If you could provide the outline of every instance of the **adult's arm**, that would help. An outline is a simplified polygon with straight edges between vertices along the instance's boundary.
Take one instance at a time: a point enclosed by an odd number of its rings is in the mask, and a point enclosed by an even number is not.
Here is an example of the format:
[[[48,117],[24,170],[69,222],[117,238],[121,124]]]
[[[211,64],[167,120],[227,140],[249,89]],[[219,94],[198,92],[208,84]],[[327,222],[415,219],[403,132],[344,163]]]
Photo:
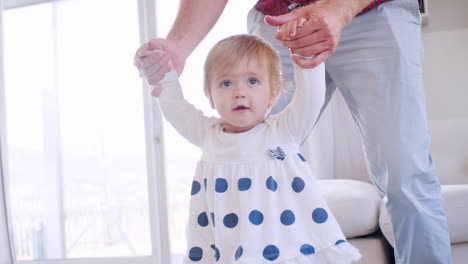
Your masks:
[[[293,20],[304,18],[307,20],[302,27],[298,29],[295,38],[287,38],[278,34],[275,37],[283,43],[286,47],[290,48],[292,53],[298,54],[307,57],[314,56],[314,59],[306,59],[298,57],[293,57],[293,60],[300,66],[306,68],[311,68],[316,66],[325,61],[330,55],[334,53],[339,42],[341,33],[345,26],[365,7],[373,0],[321,0],[321,1],[313,3],[301,8],[299,8],[287,14],[278,16],[265,16],[265,22],[273,26],[279,26]]]
[[[182,0],[179,9],[176,19],[166,39],[178,43],[179,48],[178,53],[186,59],[213,27],[216,24],[226,5],[228,0]]]

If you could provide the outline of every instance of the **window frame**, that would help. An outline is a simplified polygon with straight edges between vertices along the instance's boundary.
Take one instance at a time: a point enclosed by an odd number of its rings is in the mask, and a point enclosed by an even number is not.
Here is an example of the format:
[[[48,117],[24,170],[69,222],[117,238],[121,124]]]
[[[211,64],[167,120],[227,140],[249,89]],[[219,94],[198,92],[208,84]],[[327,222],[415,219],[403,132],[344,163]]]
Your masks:
[[[9,209],[8,189],[6,187],[8,183],[6,175],[6,168],[7,164],[6,155],[6,130],[5,126],[6,122],[5,104],[4,79],[4,75],[3,68],[4,70],[3,55],[3,44],[0,40],[0,219],[0,240],[0,244],[2,251],[6,248],[8,253],[0,257],[0,260],[3,264],[3,261],[14,263],[14,254],[12,229],[9,223],[10,218]],[[3,39],[3,11],[0,14],[0,39]],[[3,0],[0,0],[0,10],[3,10],[4,5]]]

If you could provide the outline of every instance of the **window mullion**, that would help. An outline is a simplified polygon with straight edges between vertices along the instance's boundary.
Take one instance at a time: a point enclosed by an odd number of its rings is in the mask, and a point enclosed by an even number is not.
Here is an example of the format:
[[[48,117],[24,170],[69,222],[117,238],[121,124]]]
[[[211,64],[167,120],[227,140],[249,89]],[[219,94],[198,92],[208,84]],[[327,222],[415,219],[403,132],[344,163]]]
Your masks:
[[[65,247],[65,232],[63,196],[63,181],[62,164],[60,123],[59,94],[58,80],[59,76],[58,69],[58,59],[57,12],[56,4],[52,4],[52,43],[53,43],[51,55],[53,56],[52,63],[53,85],[43,93],[44,107],[43,111],[44,129],[44,151],[46,176],[48,180],[44,183],[43,189],[44,201],[51,207],[56,209],[47,211],[47,222],[48,224],[43,232],[45,236],[41,238],[45,243],[44,254],[49,258],[66,258]]]
[[[156,259],[157,263],[170,263],[170,247],[168,229],[168,218],[165,173],[163,122],[162,116],[157,101],[152,99],[149,92],[149,88],[143,84],[143,92],[145,116],[148,174],[148,180],[149,196],[152,248],[153,255]],[[156,36],[156,7],[155,0],[139,0],[139,11],[140,39],[141,45]]]

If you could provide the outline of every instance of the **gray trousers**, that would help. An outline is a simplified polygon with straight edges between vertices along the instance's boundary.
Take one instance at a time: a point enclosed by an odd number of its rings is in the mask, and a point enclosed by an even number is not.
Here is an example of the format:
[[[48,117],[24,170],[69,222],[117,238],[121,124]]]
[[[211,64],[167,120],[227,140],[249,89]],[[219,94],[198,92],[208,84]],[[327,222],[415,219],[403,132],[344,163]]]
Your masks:
[[[378,188],[385,192],[388,198],[387,208],[393,227],[395,239],[395,253],[396,263],[418,264],[441,263],[450,263],[450,242],[446,217],[443,211],[440,184],[434,174],[433,164],[429,151],[430,138],[427,127],[425,98],[422,73],[423,51],[420,28],[421,22],[417,0],[395,0],[381,5],[368,12],[353,19],[342,32],[340,42],[334,54],[326,60],[327,98],[322,110],[326,107],[336,88],[340,90],[358,127],[371,179]],[[293,69],[289,50],[273,37],[277,29],[264,23],[264,14],[252,8],[248,16],[248,33],[260,35],[281,52],[284,79],[293,81]],[[293,92],[285,91],[272,111],[277,112],[284,108],[290,101]]]

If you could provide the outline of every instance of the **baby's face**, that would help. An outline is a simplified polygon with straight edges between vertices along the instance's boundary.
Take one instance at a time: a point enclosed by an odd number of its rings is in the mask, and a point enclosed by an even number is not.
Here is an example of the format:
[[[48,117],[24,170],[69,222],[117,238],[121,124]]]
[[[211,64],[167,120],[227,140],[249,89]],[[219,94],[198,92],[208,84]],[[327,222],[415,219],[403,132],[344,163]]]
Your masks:
[[[274,100],[270,94],[269,73],[265,64],[257,58],[243,58],[235,65],[225,72],[219,72],[215,73],[210,81],[210,90],[208,95],[212,107],[216,109],[220,116],[223,122],[225,132],[232,133],[239,133],[247,131],[264,121],[266,115]]]

